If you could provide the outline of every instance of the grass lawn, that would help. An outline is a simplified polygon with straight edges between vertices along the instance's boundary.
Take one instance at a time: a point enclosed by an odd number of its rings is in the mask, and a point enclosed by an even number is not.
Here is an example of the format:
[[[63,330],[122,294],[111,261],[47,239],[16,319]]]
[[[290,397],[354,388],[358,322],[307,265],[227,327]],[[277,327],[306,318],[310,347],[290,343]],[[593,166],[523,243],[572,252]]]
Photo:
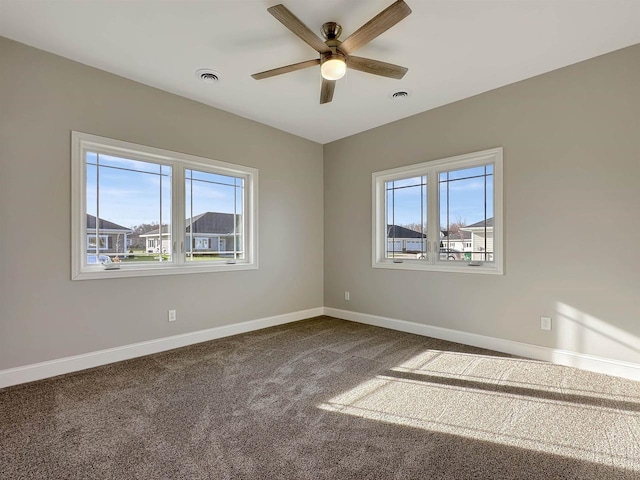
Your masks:
[[[118,257],[121,263],[155,262],[158,262],[160,255],[153,253],[147,253],[141,250],[135,251],[134,249],[133,253],[128,253],[126,258],[120,255]],[[192,261],[196,262],[203,261],[208,261],[226,259],[231,258],[215,254],[196,254],[192,257],[187,255],[186,261],[188,262]],[[163,261],[170,261],[170,256],[166,254],[162,255]],[[112,254],[110,255],[114,262],[116,257],[116,256]]]

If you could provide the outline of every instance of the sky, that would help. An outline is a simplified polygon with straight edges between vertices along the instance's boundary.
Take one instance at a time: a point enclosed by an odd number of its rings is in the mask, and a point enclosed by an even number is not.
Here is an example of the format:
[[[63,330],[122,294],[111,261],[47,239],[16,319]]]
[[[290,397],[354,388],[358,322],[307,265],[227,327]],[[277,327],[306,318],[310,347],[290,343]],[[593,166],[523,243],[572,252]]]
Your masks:
[[[87,213],[96,216],[99,208],[99,217],[126,227],[131,227],[145,223],[159,223],[161,218],[164,225],[171,222],[171,167],[140,161],[126,159],[100,154],[99,159],[96,154],[88,153],[86,161],[86,189]],[[235,178],[190,170],[185,170],[185,202],[187,210],[184,214],[184,219],[209,211],[227,213],[242,213],[242,189],[234,187],[235,182],[239,187],[241,180]],[[96,198],[99,191],[99,204]]]
[[[491,165],[487,169],[486,196],[485,192],[485,184],[484,167],[477,167],[448,172],[448,179],[446,173],[441,173],[439,180],[440,224],[441,228],[446,228],[447,223],[455,223],[461,218],[467,226],[485,219],[485,197],[486,199],[486,218],[493,218],[493,171]],[[387,183],[388,208],[387,215],[389,224],[404,225],[421,223],[421,215],[426,220],[426,200],[427,194],[426,177],[413,177],[413,178]]]
[[[86,161],[86,183],[87,213],[96,215],[99,207],[99,217],[129,228],[137,225],[158,223],[169,224],[171,220],[171,167],[101,154],[88,153]],[[485,178],[484,166],[439,173],[440,227],[446,229],[448,224],[461,220],[468,225],[484,220],[486,199],[486,218],[493,218],[493,183],[492,166],[488,166]],[[185,202],[187,210],[184,214],[185,219],[207,211],[242,214],[242,197],[241,180],[231,177],[193,170],[185,170]],[[426,224],[426,177],[415,177],[387,183],[388,205],[388,223],[397,225],[420,224],[422,219]],[[96,195],[99,190],[99,205]]]

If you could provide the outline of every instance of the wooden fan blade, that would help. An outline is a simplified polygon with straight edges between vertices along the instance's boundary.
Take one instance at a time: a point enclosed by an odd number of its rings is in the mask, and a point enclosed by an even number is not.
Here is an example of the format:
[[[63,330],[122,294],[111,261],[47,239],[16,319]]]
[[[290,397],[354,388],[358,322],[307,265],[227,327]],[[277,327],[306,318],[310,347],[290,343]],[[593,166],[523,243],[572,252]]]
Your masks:
[[[258,73],[252,75],[253,78],[257,80],[267,78],[274,76],[299,70],[320,64],[320,59],[314,59],[285,66]]]
[[[402,0],[398,0],[370,20],[351,35],[340,44],[339,48],[347,55],[366,44],[393,26],[406,17],[411,13],[410,7]]]
[[[376,60],[361,57],[351,56],[347,56],[347,67],[351,69],[395,79],[402,79],[408,70],[408,68]]]
[[[306,43],[320,53],[325,53],[330,52],[329,47],[300,20],[282,4],[279,4],[267,9],[274,17]]]
[[[334,80],[327,80],[323,78],[322,81],[320,100],[320,104],[323,104],[331,102],[333,97],[336,81]]]

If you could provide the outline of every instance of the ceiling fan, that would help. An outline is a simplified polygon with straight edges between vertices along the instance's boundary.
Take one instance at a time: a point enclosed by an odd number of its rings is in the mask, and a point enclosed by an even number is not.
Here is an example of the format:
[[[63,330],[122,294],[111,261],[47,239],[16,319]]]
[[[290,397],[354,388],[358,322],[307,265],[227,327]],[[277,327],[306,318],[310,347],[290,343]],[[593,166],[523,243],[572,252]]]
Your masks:
[[[305,61],[253,74],[252,77],[257,80],[295,71],[321,64],[322,83],[320,98],[320,105],[332,101],[336,81],[344,76],[347,68],[390,78],[401,79],[409,69],[404,67],[376,60],[350,55],[354,51],[363,46],[399,22],[411,13],[409,6],[402,0],[398,0],[374,17],[343,41],[338,40],[342,30],[341,26],[334,22],[323,23],[322,30],[324,42],[282,4],[276,5],[267,9],[276,19],[319,53],[319,58]]]

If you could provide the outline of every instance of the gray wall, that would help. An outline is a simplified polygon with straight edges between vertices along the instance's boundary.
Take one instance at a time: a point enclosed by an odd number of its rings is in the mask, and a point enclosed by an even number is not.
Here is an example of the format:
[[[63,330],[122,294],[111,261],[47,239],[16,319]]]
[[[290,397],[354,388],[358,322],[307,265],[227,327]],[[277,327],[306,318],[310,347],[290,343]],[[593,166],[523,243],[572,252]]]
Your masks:
[[[0,38],[0,370],[121,345],[315,307],[323,305],[635,362],[640,358],[640,187],[640,46],[632,47],[372,130],[322,147],[316,144],[248,120]],[[260,168],[260,269],[252,271],[70,282],[70,130],[76,130]],[[505,148],[506,276],[492,276],[371,269],[371,172],[498,146]],[[553,332],[539,330],[539,315],[553,316]],[[168,308],[178,309],[179,322],[167,323]],[[350,290],[352,301],[344,302],[343,291]]]
[[[323,146],[283,132],[5,39],[0,38],[0,370],[61,357],[212,327],[318,307],[323,305]],[[259,168],[259,239],[260,269],[251,271],[83,281],[70,281],[70,130],[80,131]],[[167,309],[177,308],[178,321],[170,324],[167,320]]]
[[[640,46],[635,46],[426,112],[324,146],[325,204],[325,306],[361,312],[550,347],[554,347],[638,363],[640,359]],[[371,172],[480,150],[504,146],[506,259],[504,276],[380,270],[371,268]],[[539,316],[552,316],[554,331],[541,332]],[[344,290],[351,291],[351,302],[344,301]]]

